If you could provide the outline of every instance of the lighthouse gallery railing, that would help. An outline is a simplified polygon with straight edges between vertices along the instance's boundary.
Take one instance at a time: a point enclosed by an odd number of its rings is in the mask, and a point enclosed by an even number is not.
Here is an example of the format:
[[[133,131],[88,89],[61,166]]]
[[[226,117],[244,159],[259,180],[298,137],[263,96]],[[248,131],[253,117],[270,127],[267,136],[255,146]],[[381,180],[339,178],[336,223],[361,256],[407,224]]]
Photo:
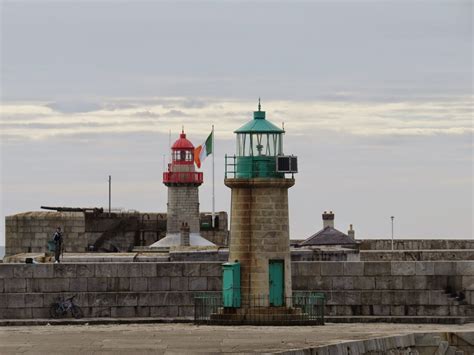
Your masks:
[[[225,155],[225,178],[283,178],[284,174],[276,171],[276,156],[245,156]]]
[[[202,184],[203,182],[203,173],[201,172],[164,172],[163,175],[163,183],[191,183]]]

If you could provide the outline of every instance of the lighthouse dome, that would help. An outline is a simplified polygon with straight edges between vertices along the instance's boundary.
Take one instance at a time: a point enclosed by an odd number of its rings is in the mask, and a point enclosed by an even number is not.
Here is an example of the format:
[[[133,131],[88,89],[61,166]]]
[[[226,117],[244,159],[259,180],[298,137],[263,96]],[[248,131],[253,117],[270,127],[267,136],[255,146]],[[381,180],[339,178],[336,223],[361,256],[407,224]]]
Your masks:
[[[175,141],[171,148],[173,150],[187,150],[194,149],[194,147],[192,143],[186,138],[186,135],[183,130],[182,132],[179,139]]]
[[[194,146],[186,137],[186,135],[183,130],[180,135],[178,140],[175,141],[171,148],[171,161],[168,165],[168,171],[163,173],[163,183],[168,186],[178,184],[191,185],[199,186],[203,181],[203,176],[202,172],[195,172],[194,163]]]

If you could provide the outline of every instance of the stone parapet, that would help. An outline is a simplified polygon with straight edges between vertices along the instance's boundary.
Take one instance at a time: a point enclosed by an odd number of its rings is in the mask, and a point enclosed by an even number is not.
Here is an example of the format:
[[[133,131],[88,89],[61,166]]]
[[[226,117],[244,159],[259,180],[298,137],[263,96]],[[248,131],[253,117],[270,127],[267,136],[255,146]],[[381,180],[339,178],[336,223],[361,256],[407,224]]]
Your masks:
[[[27,212],[5,217],[5,255],[9,256],[22,253],[44,253],[48,250],[47,245],[57,227],[61,226],[64,233],[64,251],[70,253],[81,253],[89,250],[89,246],[97,246],[99,251],[118,251],[122,252],[131,251],[134,246],[151,245],[166,234],[167,222],[167,213],[112,213],[109,217],[107,213],[99,214],[76,212]],[[217,212],[219,223],[217,228],[210,228],[202,233],[204,237],[217,245],[227,246],[228,237],[227,212]],[[197,188],[192,188],[196,191],[191,194],[194,200],[192,208],[176,211],[187,219],[192,217],[192,230],[199,230],[200,220],[205,220],[208,213],[199,213]],[[175,203],[180,203],[188,197],[174,193]],[[170,223],[177,223],[178,218],[174,218]],[[179,224],[176,231],[179,233]]]
[[[52,240],[52,236],[58,226],[60,226],[64,234],[64,246],[70,251],[76,249],[79,244],[83,245],[85,236],[85,219],[83,213],[71,212],[28,212],[5,217],[5,249],[6,255],[12,255],[20,253],[35,252],[43,252],[47,251],[47,241]],[[82,247],[79,251],[84,251],[86,247]]]
[[[87,317],[154,317],[185,318],[193,316],[193,296],[203,292],[220,293],[222,285],[221,262],[128,262],[124,263],[27,264],[0,264],[0,318],[47,318],[49,305],[58,297],[77,295],[77,302],[83,309]],[[474,319],[474,261],[456,261],[452,262],[292,262],[292,279],[293,291],[309,291],[325,293],[327,300],[326,315],[336,317],[375,316],[381,320],[392,317],[432,317],[469,318]]]
[[[409,250],[413,251],[418,250],[435,250],[458,249],[467,249],[474,250],[474,239],[449,239],[394,239],[394,250]],[[392,242],[391,239],[365,239],[360,241],[360,250],[391,250],[391,246]]]
[[[421,261],[460,260],[469,260],[474,261],[474,250],[468,249],[448,249],[444,250],[396,250],[392,251],[376,250],[366,250],[360,251],[360,261]]]

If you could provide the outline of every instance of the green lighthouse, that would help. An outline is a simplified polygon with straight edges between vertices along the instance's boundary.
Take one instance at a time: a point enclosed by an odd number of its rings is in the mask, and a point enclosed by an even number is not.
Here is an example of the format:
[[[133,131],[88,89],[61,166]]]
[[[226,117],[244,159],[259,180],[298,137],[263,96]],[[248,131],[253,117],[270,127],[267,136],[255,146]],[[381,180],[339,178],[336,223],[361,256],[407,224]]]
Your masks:
[[[276,170],[276,156],[283,156],[283,138],[284,130],[276,126],[265,118],[265,111],[261,111],[261,105],[259,99],[258,111],[253,112],[253,119],[235,131],[237,139],[236,178],[283,178],[284,174]]]
[[[285,131],[267,120],[259,100],[258,110],[253,113],[254,118],[235,131],[236,135],[236,156],[226,156],[226,166],[225,185],[231,189],[231,220],[229,254],[229,264],[240,264],[240,285],[233,284],[232,292],[239,292],[241,303],[235,306],[235,311],[247,320],[255,307],[277,307],[283,314],[291,305],[292,288],[291,283],[291,263],[289,243],[288,190],[295,182],[293,175],[296,171],[296,157],[283,155],[283,135]],[[227,290],[223,290],[225,299]],[[288,178],[285,174],[292,174]]]

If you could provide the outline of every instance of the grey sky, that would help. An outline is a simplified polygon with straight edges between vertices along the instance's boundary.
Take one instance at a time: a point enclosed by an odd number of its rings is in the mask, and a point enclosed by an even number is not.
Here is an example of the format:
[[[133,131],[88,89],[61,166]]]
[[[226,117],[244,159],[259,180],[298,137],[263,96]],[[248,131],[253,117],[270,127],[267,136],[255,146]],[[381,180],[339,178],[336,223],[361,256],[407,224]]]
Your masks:
[[[169,128],[175,136],[183,123],[195,145],[200,144],[214,123],[217,135],[217,208],[228,210],[230,192],[223,184],[223,155],[234,152],[232,130],[249,120],[260,95],[271,120],[286,126],[285,151],[300,156],[300,173],[295,187],[290,190],[291,237],[300,239],[320,229],[320,213],[327,208],[336,211],[336,227],[344,231],[353,222],[359,237],[389,236],[389,216],[395,214],[399,237],[472,237],[472,78],[472,5],[471,1],[315,2],[119,2],[67,1],[59,2],[1,2],[1,73],[2,225],[4,215],[38,209],[41,204],[104,205],[106,200],[106,177],[110,172],[114,177],[114,200],[118,206],[143,210],[165,211],[166,191],[161,182],[162,155],[167,153]],[[210,180],[201,189],[201,209],[210,209]],[[206,177],[210,176],[210,163],[204,163]]]
[[[384,89],[383,96],[401,94],[407,96],[433,94],[467,94],[471,87],[468,73],[471,67],[471,2],[402,1],[386,2],[263,2],[167,2],[163,3],[139,2],[40,2],[4,2],[2,19],[3,85],[5,99],[29,99],[86,96],[219,96],[252,98],[261,95],[267,98],[289,99],[316,98],[339,91],[346,91],[375,96],[382,94],[373,91]]]

